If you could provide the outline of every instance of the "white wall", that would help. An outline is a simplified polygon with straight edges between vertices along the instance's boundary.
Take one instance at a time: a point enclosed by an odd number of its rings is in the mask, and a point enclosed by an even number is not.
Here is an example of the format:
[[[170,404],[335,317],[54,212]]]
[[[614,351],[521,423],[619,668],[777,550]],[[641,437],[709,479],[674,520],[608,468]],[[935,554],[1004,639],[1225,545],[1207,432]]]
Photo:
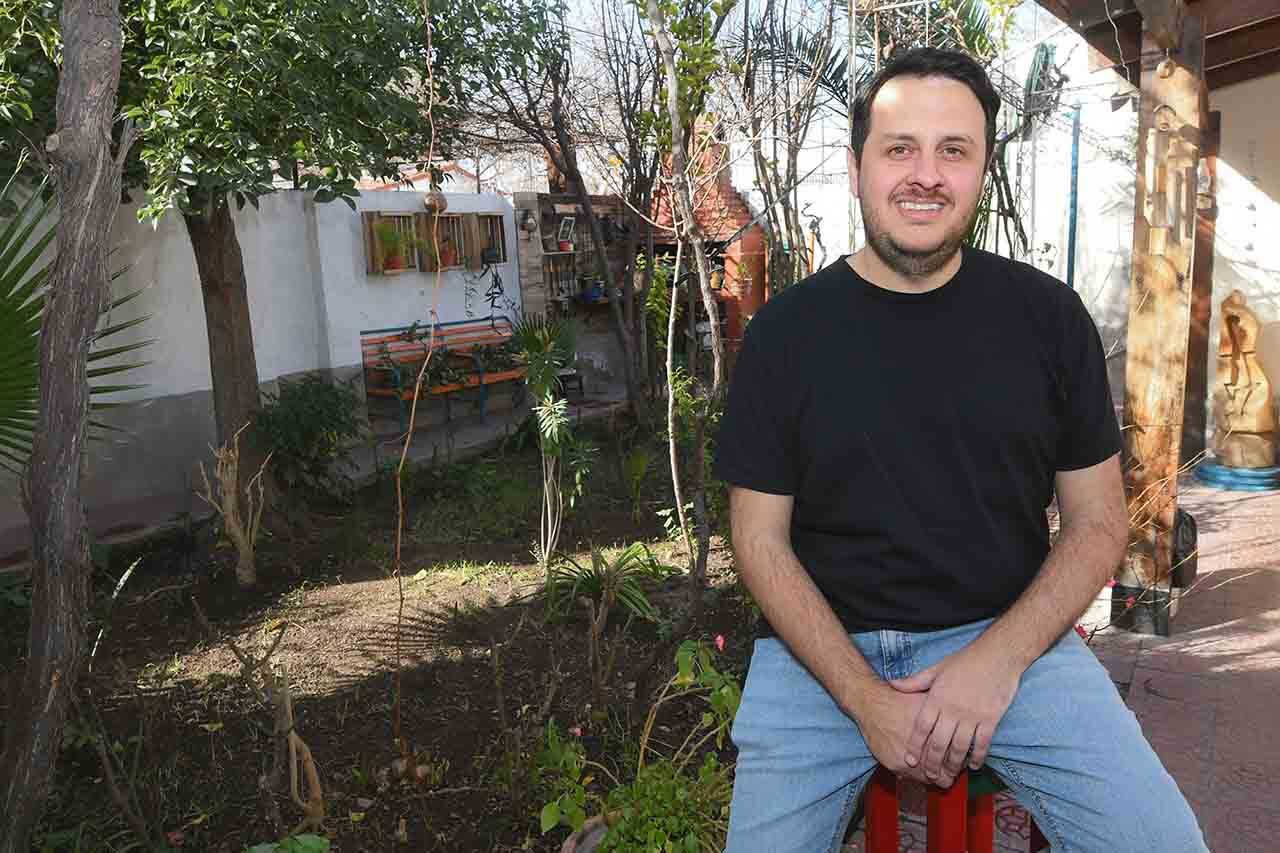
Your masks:
[[[491,310],[484,297],[494,271],[501,277],[506,298],[521,306],[516,252],[518,248],[513,209],[509,201],[495,194],[461,194],[447,194],[447,213],[477,213],[498,214],[504,217],[508,261],[483,275],[462,270],[450,270],[440,274],[438,289],[432,274],[409,271],[396,276],[366,275],[359,215],[342,204],[314,205],[316,233],[322,235],[316,253],[326,312],[323,319],[331,367],[360,365],[359,331],[405,325],[415,321],[426,322],[434,315],[441,323],[488,316]],[[365,192],[357,204],[360,211],[413,212],[422,211],[425,193],[401,191]]]
[[[359,331],[427,321],[433,306],[440,323],[466,319],[466,289],[473,288],[473,316],[487,316],[489,308],[482,298],[490,279],[458,269],[440,274],[438,291],[432,275],[411,271],[396,276],[366,275],[359,211],[421,212],[425,193],[405,191],[368,191],[361,196],[354,212],[342,202],[315,205],[309,193],[287,190],[262,197],[259,211],[248,205],[233,215],[243,255],[259,377],[263,382],[304,371],[360,365]],[[152,363],[130,375],[130,381],[147,385],[126,398],[147,399],[212,389],[204,311],[194,257],[183,221],[175,214],[167,214],[156,227],[136,221],[136,207],[121,208],[113,234],[119,264],[130,271],[116,283],[117,294],[144,287],[144,295],[121,308],[112,321],[150,314],[152,319],[122,334],[115,342],[156,338],[144,355]],[[494,194],[449,194],[449,213],[478,212],[505,216],[509,261],[494,268],[503,280],[506,295],[520,305],[513,211],[508,201]]]
[[[1233,290],[1240,290],[1264,326],[1260,348],[1264,352],[1261,363],[1274,391],[1280,397],[1280,240],[1276,240],[1280,230],[1280,114],[1272,106],[1280,101],[1280,74],[1273,74],[1215,91],[1210,96],[1210,108],[1222,112],[1222,142],[1218,165],[1218,214],[1215,239],[1213,310],[1209,346],[1209,429],[1213,431],[1212,390],[1216,377],[1216,358],[1220,328],[1218,307]]]
[[[463,320],[470,316],[488,317],[490,309],[483,297],[491,278],[456,269],[441,273],[437,289],[434,276],[413,271],[394,276],[366,274],[360,211],[421,211],[425,193],[406,191],[365,192],[354,211],[341,202],[316,205],[308,192],[283,191],[261,197],[259,210],[250,205],[232,214],[243,255],[259,379],[264,382],[310,370],[356,368],[361,364],[359,331],[428,321],[433,315],[440,322]],[[87,459],[86,501],[91,523],[112,524],[118,515],[179,512],[189,504],[194,467],[213,439],[211,381],[204,307],[193,253],[183,220],[171,212],[154,225],[137,222],[135,205],[121,207],[113,232],[113,268],[127,267],[127,272],[114,286],[117,295],[143,288],[142,295],[115,311],[110,323],[151,315],[148,320],[111,338],[109,346],[155,339],[139,356],[150,362],[128,374],[125,380],[145,387],[116,395],[117,401],[146,404],[113,410],[108,419],[127,431],[111,443],[92,444]],[[509,261],[494,268],[503,281],[506,297],[521,307],[514,214],[509,202],[496,194],[448,194],[449,212],[503,215]],[[0,557],[25,543],[25,516],[20,507],[16,480],[0,472]]]
[[[1272,107],[1280,100],[1280,74],[1274,74],[1211,92],[1209,108],[1222,111],[1222,142],[1218,165],[1218,214],[1214,274],[1214,308],[1235,288],[1249,296],[1249,303],[1264,321],[1280,321],[1280,240],[1275,239],[1280,232],[1280,113]]]
[[[114,284],[117,295],[143,287],[143,295],[119,309],[112,321],[150,314],[150,320],[120,335],[115,342],[156,339],[142,354],[151,363],[130,374],[129,381],[147,386],[122,397],[126,399],[148,399],[212,389],[203,301],[193,252],[183,220],[175,213],[166,214],[155,226],[137,221],[135,204],[120,209],[111,238],[116,251],[112,266],[127,266],[128,272]],[[302,370],[328,366],[324,330],[318,319],[323,309],[315,294],[318,277],[308,238],[309,203],[302,192],[288,191],[263,196],[259,211],[248,205],[233,215],[244,259],[249,304],[259,375],[265,381]]]

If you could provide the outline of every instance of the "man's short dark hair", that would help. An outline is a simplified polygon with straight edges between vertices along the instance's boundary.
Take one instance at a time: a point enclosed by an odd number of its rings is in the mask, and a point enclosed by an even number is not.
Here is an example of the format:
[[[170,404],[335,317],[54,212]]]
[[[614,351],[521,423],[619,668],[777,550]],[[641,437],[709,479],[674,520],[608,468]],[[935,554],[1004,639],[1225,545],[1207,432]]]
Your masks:
[[[864,147],[870,131],[871,107],[876,96],[885,83],[896,77],[945,77],[964,84],[972,91],[981,105],[985,115],[986,159],[990,160],[994,149],[997,117],[1000,105],[1000,97],[982,66],[968,54],[959,51],[925,47],[910,50],[896,56],[883,66],[863,92],[859,93],[855,102],[852,120],[851,142],[856,162],[860,164]]]

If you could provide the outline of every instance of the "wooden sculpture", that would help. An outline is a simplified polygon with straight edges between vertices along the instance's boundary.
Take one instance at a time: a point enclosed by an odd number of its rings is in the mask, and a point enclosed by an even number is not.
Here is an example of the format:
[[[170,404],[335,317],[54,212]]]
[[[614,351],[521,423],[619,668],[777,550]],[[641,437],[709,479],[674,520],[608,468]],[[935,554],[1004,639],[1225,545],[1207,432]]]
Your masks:
[[[1235,468],[1267,468],[1275,465],[1277,420],[1271,386],[1260,365],[1257,348],[1260,324],[1255,314],[1247,307],[1245,296],[1236,289],[1222,302],[1216,385],[1213,396],[1213,406],[1216,422],[1213,445],[1218,464]]]

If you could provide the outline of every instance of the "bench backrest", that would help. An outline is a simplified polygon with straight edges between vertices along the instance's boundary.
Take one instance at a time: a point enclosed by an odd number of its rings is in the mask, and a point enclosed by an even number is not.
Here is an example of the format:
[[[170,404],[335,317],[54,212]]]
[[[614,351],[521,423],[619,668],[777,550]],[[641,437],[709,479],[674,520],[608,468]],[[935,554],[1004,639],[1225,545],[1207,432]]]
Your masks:
[[[432,344],[432,326],[428,323],[409,326],[360,331],[363,364],[367,367],[375,367],[384,363],[388,355],[394,360],[422,358]],[[501,344],[513,337],[512,323],[505,316],[490,319],[461,321],[437,324],[434,328],[434,346],[436,351],[465,352],[476,346]]]

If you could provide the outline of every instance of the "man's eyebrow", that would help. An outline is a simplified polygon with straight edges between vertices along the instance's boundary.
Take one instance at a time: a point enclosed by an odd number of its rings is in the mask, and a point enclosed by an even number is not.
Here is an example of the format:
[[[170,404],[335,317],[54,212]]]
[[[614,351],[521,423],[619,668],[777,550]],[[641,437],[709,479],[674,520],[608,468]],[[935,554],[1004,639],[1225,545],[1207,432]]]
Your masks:
[[[883,139],[895,141],[909,141],[913,142],[917,141],[917,137],[913,134],[905,132],[888,132],[881,135]],[[961,133],[947,134],[942,138],[941,142],[962,142],[970,144],[976,144],[976,140],[970,135]]]

